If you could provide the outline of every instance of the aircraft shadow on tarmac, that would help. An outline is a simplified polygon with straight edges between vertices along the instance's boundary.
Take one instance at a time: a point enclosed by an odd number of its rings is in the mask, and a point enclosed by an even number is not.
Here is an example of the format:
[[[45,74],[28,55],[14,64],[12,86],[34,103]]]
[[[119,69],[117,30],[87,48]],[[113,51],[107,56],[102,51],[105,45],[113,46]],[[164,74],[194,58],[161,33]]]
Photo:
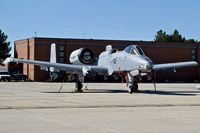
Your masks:
[[[200,91],[162,91],[156,90],[158,91],[150,90],[143,90],[138,92],[135,94],[139,93],[140,95],[141,93],[144,94],[148,94],[163,95],[169,95],[184,96],[195,96],[200,94]],[[113,90],[101,89],[91,89],[87,90],[83,90],[82,94],[83,93],[128,93],[128,91],[127,90],[111,89]],[[45,92],[43,90],[43,94],[44,93],[77,93],[73,91],[64,91],[58,92],[60,91],[47,91],[49,92],[45,91]]]
[[[164,95],[169,95],[184,96],[195,96],[199,94],[200,94],[200,91],[160,91],[156,90],[158,91],[147,90],[145,91],[141,91],[141,93],[148,94]]]
[[[86,90],[82,90],[84,91],[80,93],[128,93],[128,91],[126,90],[112,89],[113,90],[99,89],[90,89]],[[50,92],[42,92],[45,93],[78,93],[74,91],[60,91],[62,92],[56,91],[52,91]]]

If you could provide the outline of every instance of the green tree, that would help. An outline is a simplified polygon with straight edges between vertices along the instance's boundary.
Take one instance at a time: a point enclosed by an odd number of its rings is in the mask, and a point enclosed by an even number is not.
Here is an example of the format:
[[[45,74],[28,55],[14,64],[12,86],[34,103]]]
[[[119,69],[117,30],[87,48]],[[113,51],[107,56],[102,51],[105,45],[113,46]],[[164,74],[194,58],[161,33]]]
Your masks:
[[[8,38],[6,34],[3,32],[2,31],[0,28],[0,65],[4,65],[2,64],[4,60],[8,57],[10,57],[10,50],[11,52],[10,42],[7,42],[7,38]]]
[[[199,41],[197,40],[192,39],[188,39],[184,42],[191,43],[199,43]]]
[[[167,33],[162,30],[159,30],[157,33],[156,37],[155,35],[155,40],[153,41],[160,42],[168,42],[169,40],[168,41],[169,38],[167,34],[165,34]]]
[[[170,34],[171,40],[171,42],[185,42],[185,38],[183,37],[182,36],[176,28],[171,36]]]
[[[192,39],[184,39],[186,38],[182,36],[176,28],[173,33],[174,34],[168,34],[164,31],[163,30],[159,30],[155,36],[154,42],[155,41],[156,42],[183,42],[192,43],[196,43],[199,41]]]

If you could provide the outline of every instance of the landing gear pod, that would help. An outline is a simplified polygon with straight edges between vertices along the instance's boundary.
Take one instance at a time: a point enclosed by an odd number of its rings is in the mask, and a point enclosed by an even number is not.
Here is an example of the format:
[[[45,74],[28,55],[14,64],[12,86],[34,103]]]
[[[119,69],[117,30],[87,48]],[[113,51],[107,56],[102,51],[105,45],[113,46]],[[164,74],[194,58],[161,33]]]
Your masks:
[[[69,59],[70,63],[79,65],[84,64],[91,64],[94,58],[94,54],[93,53],[90,49],[86,48],[81,48],[72,52]]]

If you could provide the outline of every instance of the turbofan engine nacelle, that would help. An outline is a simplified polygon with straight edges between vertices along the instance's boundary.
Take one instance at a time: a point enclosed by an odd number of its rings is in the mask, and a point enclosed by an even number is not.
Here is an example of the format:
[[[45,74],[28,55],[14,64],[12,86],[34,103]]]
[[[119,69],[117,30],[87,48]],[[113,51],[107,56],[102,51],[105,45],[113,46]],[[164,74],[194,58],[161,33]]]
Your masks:
[[[84,64],[91,64],[94,58],[94,54],[93,53],[90,49],[86,48],[82,48],[78,49],[72,52],[70,55],[69,59],[70,63],[79,65]]]

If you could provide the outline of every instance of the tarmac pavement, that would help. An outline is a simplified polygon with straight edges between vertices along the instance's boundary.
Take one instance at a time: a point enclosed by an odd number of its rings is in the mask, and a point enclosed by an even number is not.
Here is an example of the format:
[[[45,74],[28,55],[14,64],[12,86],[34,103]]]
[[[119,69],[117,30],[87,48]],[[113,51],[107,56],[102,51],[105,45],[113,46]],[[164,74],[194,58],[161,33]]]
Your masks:
[[[0,133],[50,133],[67,133],[65,132],[74,133],[86,133],[90,132],[101,133],[139,133],[176,132],[186,133],[190,132],[195,133],[200,133],[200,89],[195,87],[199,84],[157,84],[157,90],[155,93],[153,84],[148,83],[139,85],[140,93],[128,94],[126,84],[116,83],[88,83],[88,90],[84,90],[83,93],[74,93],[74,83],[64,83],[60,94],[59,91],[61,83],[50,83],[28,82],[0,82]]]

